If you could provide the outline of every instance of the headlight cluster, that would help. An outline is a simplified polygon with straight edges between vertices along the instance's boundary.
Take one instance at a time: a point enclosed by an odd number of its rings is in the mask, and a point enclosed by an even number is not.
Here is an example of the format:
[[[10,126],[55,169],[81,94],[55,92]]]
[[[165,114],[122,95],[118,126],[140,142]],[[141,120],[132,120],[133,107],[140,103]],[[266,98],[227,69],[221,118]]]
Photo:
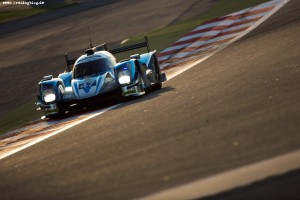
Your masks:
[[[120,84],[129,84],[131,81],[130,74],[128,70],[121,70],[123,71],[119,71],[118,74],[118,80]]]
[[[55,91],[53,86],[43,85],[42,84],[41,92],[42,90],[42,95],[44,99],[44,100],[46,103],[50,103],[56,100],[56,96]]]
[[[47,93],[49,94],[45,94],[44,99],[46,103],[49,103],[55,101],[56,97],[54,93]]]

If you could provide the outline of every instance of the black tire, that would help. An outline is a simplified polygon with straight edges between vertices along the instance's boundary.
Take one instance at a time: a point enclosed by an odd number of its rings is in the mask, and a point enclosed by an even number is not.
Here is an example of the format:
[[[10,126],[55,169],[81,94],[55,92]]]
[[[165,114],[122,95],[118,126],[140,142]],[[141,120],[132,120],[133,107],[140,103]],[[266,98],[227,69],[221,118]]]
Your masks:
[[[153,59],[154,57],[154,62],[156,77],[155,75],[157,82],[157,83],[150,88],[153,90],[158,90],[162,88],[161,73],[161,71],[159,67],[158,61],[156,56],[154,54]]]
[[[46,116],[47,118],[52,119],[60,119],[65,117],[66,108],[65,105],[58,105],[59,112],[55,114],[53,114]]]

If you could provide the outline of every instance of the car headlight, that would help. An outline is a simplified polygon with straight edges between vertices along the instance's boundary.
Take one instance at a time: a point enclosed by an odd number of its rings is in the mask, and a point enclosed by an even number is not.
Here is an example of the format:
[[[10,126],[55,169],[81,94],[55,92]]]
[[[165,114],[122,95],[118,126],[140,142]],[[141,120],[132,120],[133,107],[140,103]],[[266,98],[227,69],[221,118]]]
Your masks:
[[[55,101],[56,97],[55,94],[51,93],[47,94],[44,96],[45,103],[46,102],[47,103]]]
[[[129,84],[131,81],[130,75],[128,70],[122,70],[124,71],[120,71],[118,74],[118,80],[120,84]]]

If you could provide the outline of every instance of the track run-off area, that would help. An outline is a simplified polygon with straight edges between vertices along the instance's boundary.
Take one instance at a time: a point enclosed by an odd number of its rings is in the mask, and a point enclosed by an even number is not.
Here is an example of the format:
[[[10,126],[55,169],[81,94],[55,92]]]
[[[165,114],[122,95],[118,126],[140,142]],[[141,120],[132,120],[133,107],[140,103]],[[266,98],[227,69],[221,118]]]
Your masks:
[[[188,199],[203,198],[248,185],[258,181],[299,169],[299,145],[297,133],[299,126],[297,120],[299,111],[298,78],[299,66],[296,62],[297,42],[295,38],[299,23],[296,12],[299,7],[294,0],[274,0],[260,5],[205,22],[164,50],[158,56],[162,70],[167,74],[168,80],[160,91],[151,93],[140,99],[97,110],[72,115],[67,118],[59,120],[39,120],[1,136],[0,145],[0,171],[2,198],[9,199],[20,197],[24,199],[117,199]],[[231,193],[224,196],[233,199]],[[238,196],[242,199],[246,200],[247,196]],[[226,199],[221,197],[217,195],[216,199]]]

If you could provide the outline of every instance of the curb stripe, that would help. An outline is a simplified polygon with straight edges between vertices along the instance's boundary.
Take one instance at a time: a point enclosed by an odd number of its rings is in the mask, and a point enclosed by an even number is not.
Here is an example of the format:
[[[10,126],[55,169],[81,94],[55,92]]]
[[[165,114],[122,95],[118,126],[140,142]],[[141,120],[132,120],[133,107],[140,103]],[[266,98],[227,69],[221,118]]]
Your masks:
[[[224,23],[221,24],[223,25],[217,25],[209,28],[196,31],[193,31],[186,36],[185,36],[177,41],[179,42],[187,40],[185,39],[190,39],[190,38],[203,36],[208,34],[212,31],[219,31],[225,32],[223,31],[238,29],[239,26],[246,27],[248,23],[249,24],[248,27],[250,26],[256,21],[265,15],[265,13],[261,13],[263,14],[255,15],[254,15],[250,17],[241,18],[231,22],[233,23],[228,23],[227,25]]]
[[[218,48],[222,48],[224,45],[228,45],[231,41],[243,34],[254,27],[263,19],[271,13],[277,10],[278,7],[286,1],[280,0],[272,0],[274,1],[267,2],[251,8],[245,9],[241,11],[222,17],[207,21],[200,25],[190,32],[186,34],[181,38],[174,43],[171,47],[167,48],[158,54],[158,60],[160,64],[162,64],[161,68],[168,69],[184,62],[192,60],[196,58],[195,54],[199,53],[203,53],[205,51],[210,51],[206,53],[208,53]],[[194,57],[190,59],[186,57]],[[198,58],[202,55],[198,55]]]
[[[160,57],[159,60],[160,62],[165,60],[169,58],[179,57],[183,57],[180,55],[185,54],[183,55],[188,56],[189,52],[196,50],[198,50],[205,47],[214,45],[215,44],[219,44],[225,42],[223,41],[228,41],[232,39],[238,35],[238,33],[233,33],[235,34],[232,34],[215,38],[209,40],[204,42],[198,42],[195,44],[199,46],[194,46],[187,47],[183,49],[177,50],[175,50],[170,53],[173,53],[164,57]]]
[[[257,10],[246,12],[245,13],[247,14],[242,13],[237,15],[231,15],[222,17],[205,24],[209,24],[209,23],[222,21],[233,20],[233,21],[238,19],[242,17],[255,15],[257,14],[264,13],[270,11],[274,8],[274,6],[272,7],[265,8],[263,9]]]
[[[169,51],[182,48],[183,48],[190,43],[187,42],[187,39],[194,38],[199,38],[203,36],[207,36],[211,35],[211,36],[215,35],[220,32],[226,32],[228,27],[229,31],[230,29],[229,28],[234,28],[232,27],[240,26],[246,24],[250,24],[251,22],[255,22],[262,18],[265,14],[263,15],[255,16],[255,18],[249,19],[244,19],[243,22],[240,18],[240,20],[236,20],[235,23],[230,22],[232,21],[226,21],[227,25],[215,26],[218,29],[211,28],[211,31],[200,33],[198,34],[200,35],[191,35],[188,37],[183,37],[173,44],[173,46],[166,49],[159,54],[159,56],[162,55],[167,54]],[[254,24],[252,23],[248,28],[252,25]],[[182,45],[177,45],[178,43]],[[223,24],[225,24],[224,22]],[[217,30],[219,31],[216,31]]]

